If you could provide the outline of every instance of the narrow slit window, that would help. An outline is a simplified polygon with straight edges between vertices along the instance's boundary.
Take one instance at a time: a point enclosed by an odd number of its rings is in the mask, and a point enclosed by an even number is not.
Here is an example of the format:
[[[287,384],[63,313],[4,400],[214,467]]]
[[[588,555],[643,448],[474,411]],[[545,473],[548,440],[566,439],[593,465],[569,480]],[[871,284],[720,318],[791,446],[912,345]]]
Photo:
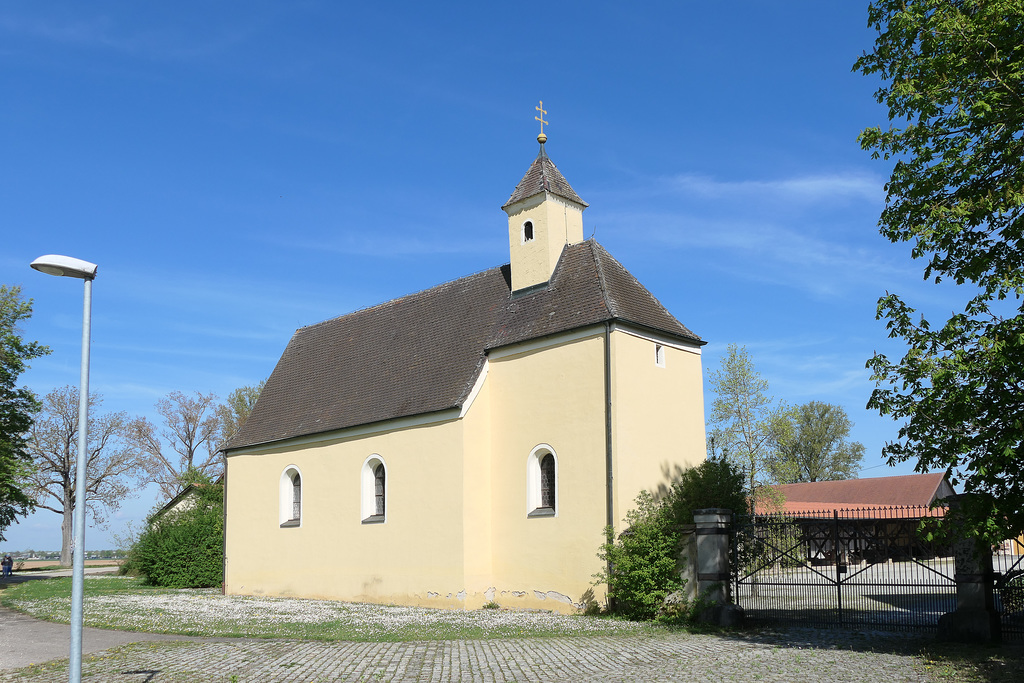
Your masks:
[[[538,444],[528,455],[526,465],[526,509],[528,518],[554,518],[558,516],[558,506],[560,498],[558,492],[558,456],[549,444]]]
[[[665,367],[665,351],[664,346],[660,344],[655,344],[655,363],[657,367]]]
[[[523,242],[533,241],[534,237],[534,227],[532,221],[526,221],[523,225]]]
[[[301,481],[298,473],[294,473],[292,479],[292,512],[291,521],[299,521],[301,517]]]
[[[363,524],[380,524],[386,522],[387,502],[387,490],[386,475],[387,467],[380,455],[371,455],[362,465],[360,477],[360,516]]]
[[[549,453],[542,458],[540,463],[541,483],[541,508],[554,510],[555,506],[555,465],[554,456]]]
[[[385,516],[385,469],[383,464],[378,464],[374,471],[375,514],[379,516]]]
[[[296,466],[288,466],[281,474],[279,481],[279,522],[281,527],[301,527],[302,513],[302,476]]]

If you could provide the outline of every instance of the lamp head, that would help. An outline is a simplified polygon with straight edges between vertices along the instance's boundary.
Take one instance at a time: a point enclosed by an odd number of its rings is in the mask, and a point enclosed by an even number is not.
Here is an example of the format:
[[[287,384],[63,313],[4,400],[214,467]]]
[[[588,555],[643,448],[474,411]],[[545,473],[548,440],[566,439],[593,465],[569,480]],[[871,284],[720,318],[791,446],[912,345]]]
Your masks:
[[[39,257],[30,264],[32,268],[49,275],[72,277],[90,281],[95,278],[98,269],[97,265],[83,260],[67,256],[50,254]]]

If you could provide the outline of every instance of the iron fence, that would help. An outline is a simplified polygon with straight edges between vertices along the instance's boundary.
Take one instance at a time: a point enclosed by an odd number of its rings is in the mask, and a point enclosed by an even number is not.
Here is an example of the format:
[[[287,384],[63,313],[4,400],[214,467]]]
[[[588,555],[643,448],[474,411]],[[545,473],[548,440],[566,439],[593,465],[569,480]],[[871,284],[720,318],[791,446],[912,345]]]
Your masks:
[[[994,587],[994,599],[995,605],[1000,614],[1002,637],[1008,640],[1017,640],[1024,639],[1024,542],[1020,538],[1004,541],[993,553]]]
[[[911,507],[882,507],[844,510],[828,510],[740,517],[734,526],[732,599],[743,608],[749,620],[756,622],[794,621],[819,626],[866,626],[901,629],[935,629],[939,616],[956,608],[953,554],[949,545],[932,539],[945,511],[941,508]]]

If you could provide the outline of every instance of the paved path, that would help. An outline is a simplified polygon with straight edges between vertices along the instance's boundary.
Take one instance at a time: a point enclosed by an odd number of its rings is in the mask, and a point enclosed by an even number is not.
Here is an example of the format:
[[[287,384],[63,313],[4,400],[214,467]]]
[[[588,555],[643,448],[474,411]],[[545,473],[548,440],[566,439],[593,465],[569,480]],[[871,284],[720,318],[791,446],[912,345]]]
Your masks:
[[[150,636],[109,632],[112,650],[98,651],[93,646],[83,661],[83,682],[114,682],[229,681],[233,682],[324,681],[508,682],[613,681],[742,681],[842,683],[929,683],[933,680],[913,653],[912,641],[889,635],[874,640],[864,636],[852,645],[834,633],[805,631],[736,637],[686,634],[655,636],[619,636],[385,643],[324,642],[271,640],[153,641],[117,645]],[[60,659],[19,670],[17,680],[24,683],[62,682],[67,680],[66,653]]]

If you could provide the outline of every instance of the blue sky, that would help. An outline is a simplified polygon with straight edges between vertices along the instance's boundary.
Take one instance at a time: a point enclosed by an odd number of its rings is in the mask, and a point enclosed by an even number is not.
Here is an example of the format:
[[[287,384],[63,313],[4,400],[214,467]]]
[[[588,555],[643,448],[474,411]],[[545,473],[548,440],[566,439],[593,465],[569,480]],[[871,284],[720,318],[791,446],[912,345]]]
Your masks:
[[[715,369],[727,343],[745,345],[775,397],[796,404],[816,399],[843,405],[856,424],[853,436],[867,447],[864,476],[910,473],[913,467],[881,468],[880,449],[898,427],[864,408],[872,386],[864,363],[875,350],[901,351],[874,317],[876,300],[889,289],[925,310],[948,314],[960,296],[953,288],[925,284],[908,245],[891,245],[876,232],[889,167],[858,148],[858,130],[887,121],[872,95],[879,83],[850,71],[855,58],[874,43],[862,2],[426,3],[250,2],[243,3],[9,2],[0,6],[0,283],[21,285],[36,307],[24,335],[52,346],[53,354],[36,361],[21,381],[39,393],[78,381],[81,283],[34,272],[27,265],[41,254],[62,253],[100,264],[94,291],[92,389],[104,396],[103,408],[156,418],[153,404],[172,390],[226,393],[267,377],[295,328],[507,262],[506,216],[500,209],[537,153],[535,107],[541,98],[547,110],[548,153],[589,207],[584,226],[684,323],[705,339],[704,372]],[[7,549],[60,547],[59,519],[42,511],[9,529]],[[108,529],[89,528],[87,548],[106,548],[126,521],[138,521],[159,501],[154,487],[125,503]]]

